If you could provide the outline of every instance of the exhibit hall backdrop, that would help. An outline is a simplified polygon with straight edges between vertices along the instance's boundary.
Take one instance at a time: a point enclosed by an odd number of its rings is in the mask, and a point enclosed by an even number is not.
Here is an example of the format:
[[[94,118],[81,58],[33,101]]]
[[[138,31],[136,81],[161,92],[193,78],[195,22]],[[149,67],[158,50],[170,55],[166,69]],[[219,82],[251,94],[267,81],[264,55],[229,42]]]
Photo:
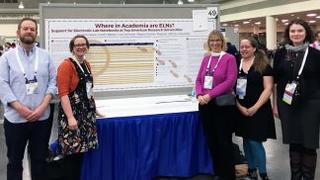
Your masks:
[[[206,42],[209,31],[219,28],[219,10],[217,5],[128,5],[124,5],[52,4],[41,4],[40,9],[41,33],[40,42],[41,46],[47,49],[52,56],[57,67],[64,58],[71,56],[68,45],[71,38],[76,35],[81,34],[87,36],[90,42],[90,49],[86,58],[90,61],[93,70],[95,86],[95,92],[99,92],[101,96],[106,96],[118,94],[133,94],[178,93],[183,93],[191,91],[203,56],[206,52]]]

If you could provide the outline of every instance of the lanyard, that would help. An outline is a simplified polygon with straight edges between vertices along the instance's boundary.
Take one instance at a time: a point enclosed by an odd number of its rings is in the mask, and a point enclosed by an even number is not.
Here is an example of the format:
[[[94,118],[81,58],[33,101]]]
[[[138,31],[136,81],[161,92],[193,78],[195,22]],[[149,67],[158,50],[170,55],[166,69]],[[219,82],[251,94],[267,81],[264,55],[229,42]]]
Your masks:
[[[297,77],[298,80],[303,70],[306,60],[308,53],[309,48],[307,47],[305,51],[301,66],[300,67]]]
[[[223,51],[222,50],[219,56],[218,60],[214,67],[212,71],[214,73],[220,61],[224,54],[227,54]],[[211,55],[208,63],[207,66],[206,72],[208,72],[210,68],[211,64],[211,61],[213,56]]]
[[[24,68],[21,61],[18,50],[18,46],[16,49],[16,57],[18,61],[18,63],[22,72],[23,73],[25,78],[27,79],[27,76]],[[38,50],[39,49],[35,48],[36,49],[35,52],[36,59],[35,60],[34,75],[34,77],[36,77],[38,68],[38,63],[39,55]]]
[[[73,56],[73,59],[76,59],[74,60],[78,66],[84,74],[86,76],[87,76],[79,62],[75,56]],[[88,68],[85,62],[83,60],[83,64],[84,63],[86,68],[89,73],[91,73],[91,72]]]
[[[242,58],[239,66],[239,75],[241,72],[243,62],[243,60]],[[250,66],[251,67],[254,61],[255,55],[252,60],[252,62]]]

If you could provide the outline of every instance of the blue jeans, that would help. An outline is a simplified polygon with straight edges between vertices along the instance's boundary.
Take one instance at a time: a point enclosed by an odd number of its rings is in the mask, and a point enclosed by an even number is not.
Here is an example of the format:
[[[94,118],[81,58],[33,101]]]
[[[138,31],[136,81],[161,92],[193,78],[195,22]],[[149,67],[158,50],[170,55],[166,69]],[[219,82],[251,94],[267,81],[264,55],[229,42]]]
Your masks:
[[[258,168],[260,174],[262,173],[266,173],[266,155],[265,150],[263,146],[262,142],[252,140],[243,138],[243,146],[245,154],[246,160],[247,160],[249,169],[253,169]]]

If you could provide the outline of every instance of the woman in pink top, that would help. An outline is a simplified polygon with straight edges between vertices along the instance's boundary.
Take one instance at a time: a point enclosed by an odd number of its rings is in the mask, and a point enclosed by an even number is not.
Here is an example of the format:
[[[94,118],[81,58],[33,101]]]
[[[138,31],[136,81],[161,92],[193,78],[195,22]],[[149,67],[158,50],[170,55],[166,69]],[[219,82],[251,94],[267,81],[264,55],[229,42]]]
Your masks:
[[[196,94],[199,104],[200,119],[201,119],[209,148],[211,153],[214,166],[214,175],[223,180],[235,180],[235,172],[233,159],[232,140],[232,135],[234,128],[233,118],[232,116],[236,110],[235,105],[225,106],[217,106],[214,101],[216,97],[225,94],[233,94],[233,89],[236,81],[237,73],[237,66],[234,56],[224,52],[225,46],[225,40],[221,32],[216,31],[212,31],[208,37],[207,43],[210,53],[207,53],[204,57],[201,64],[196,81]]]

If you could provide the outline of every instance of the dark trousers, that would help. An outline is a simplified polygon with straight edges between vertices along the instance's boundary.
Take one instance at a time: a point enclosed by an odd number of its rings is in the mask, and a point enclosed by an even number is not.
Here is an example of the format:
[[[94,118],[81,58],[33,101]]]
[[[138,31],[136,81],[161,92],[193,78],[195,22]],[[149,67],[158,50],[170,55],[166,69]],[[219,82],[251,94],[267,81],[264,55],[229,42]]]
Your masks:
[[[5,119],[4,120],[4,127],[7,149],[8,164],[7,165],[7,180],[22,180],[22,176],[23,168],[22,163],[24,156],[25,149],[28,142],[28,153],[30,154],[31,164],[31,176],[32,180],[46,180],[46,159],[48,151],[48,143],[50,135],[52,123],[51,119],[29,123],[12,123]]]
[[[316,149],[312,149],[304,147],[303,145],[297,144],[290,144],[289,148],[290,164],[291,176],[291,180],[302,180],[300,179],[309,180],[313,180],[315,179],[315,175],[317,160],[317,154]]]
[[[235,106],[225,106],[221,107],[217,106],[211,101],[208,105],[199,105],[200,117],[204,130],[205,135],[206,137],[207,143],[209,147],[213,162],[214,170],[214,174],[218,176],[224,180],[235,180],[235,172],[233,152],[232,135],[234,128],[233,118],[232,115],[235,114]]]
[[[66,172],[65,176],[65,180],[80,180],[81,176],[81,172],[82,162],[83,154],[81,153],[79,154],[74,154],[66,156],[64,160],[64,165],[65,169],[64,171]]]

